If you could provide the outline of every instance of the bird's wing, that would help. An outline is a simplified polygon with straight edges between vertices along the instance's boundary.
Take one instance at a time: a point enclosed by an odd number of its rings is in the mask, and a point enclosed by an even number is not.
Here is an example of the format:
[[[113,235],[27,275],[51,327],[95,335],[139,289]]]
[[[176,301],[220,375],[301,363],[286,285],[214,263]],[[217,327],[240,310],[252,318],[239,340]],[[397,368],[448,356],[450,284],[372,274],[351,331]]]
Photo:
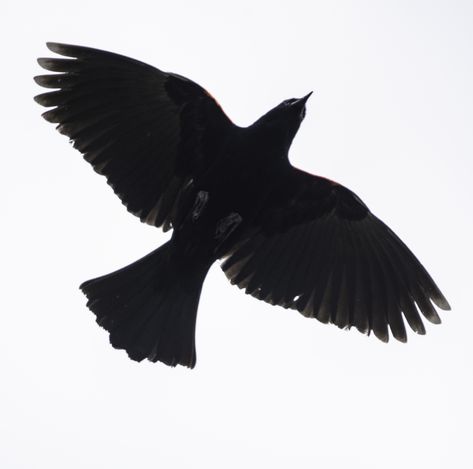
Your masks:
[[[425,330],[419,311],[431,322],[439,323],[440,319],[431,301],[441,309],[450,309],[449,304],[425,269],[408,248],[389,227],[371,213],[362,201],[352,192],[337,183],[291,168],[286,179],[267,200],[273,200],[259,221],[258,228],[251,232],[226,254],[222,267],[230,281],[260,300],[297,310],[307,317],[314,317],[325,323],[333,323],[342,328],[354,326],[363,333],[373,332],[380,340],[389,341],[388,325],[395,339],[407,341],[403,315],[414,332],[424,334]]]
[[[215,100],[199,85],[179,75],[164,72],[146,64],[123,56],[90,48],[48,42],[48,49],[69,58],[41,58],[37,61],[46,70],[59,73],[38,76],[34,79],[42,87],[57,89],[34,97],[39,104],[53,108],[42,115],[47,121],[58,124],[57,129],[71,139],[75,146],[99,174],[105,175],[108,182],[130,212],[149,224],[168,228],[172,225],[173,211],[180,192],[192,179],[212,163],[215,148],[233,125]]]

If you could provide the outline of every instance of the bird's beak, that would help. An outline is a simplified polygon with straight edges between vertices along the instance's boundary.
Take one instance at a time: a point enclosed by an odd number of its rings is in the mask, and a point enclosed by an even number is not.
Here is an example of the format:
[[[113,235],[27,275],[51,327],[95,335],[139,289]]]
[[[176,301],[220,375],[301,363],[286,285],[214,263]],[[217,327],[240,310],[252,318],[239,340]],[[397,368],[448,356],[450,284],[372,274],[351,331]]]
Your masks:
[[[294,105],[298,106],[303,107],[311,95],[312,95],[313,91],[310,92],[310,93],[294,102],[293,105]]]

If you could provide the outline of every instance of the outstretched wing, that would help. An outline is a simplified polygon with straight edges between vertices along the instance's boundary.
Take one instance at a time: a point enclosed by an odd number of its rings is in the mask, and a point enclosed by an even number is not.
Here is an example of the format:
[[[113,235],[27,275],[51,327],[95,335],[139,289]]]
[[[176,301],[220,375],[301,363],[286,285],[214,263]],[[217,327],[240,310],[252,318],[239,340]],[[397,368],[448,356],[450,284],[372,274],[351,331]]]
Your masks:
[[[108,182],[130,212],[149,224],[168,228],[172,225],[175,205],[181,191],[193,178],[208,167],[215,157],[219,144],[233,125],[214,99],[199,85],[181,76],[161,71],[144,63],[116,54],[84,47],[53,43],[47,43],[48,49],[69,58],[41,58],[37,61],[46,70],[59,73],[37,76],[34,80],[43,87],[58,89],[34,97],[39,104],[53,108],[42,115],[47,121],[58,124],[57,129],[71,139],[74,145],[99,174],[105,175]]]
[[[314,317],[324,323],[333,323],[342,328],[354,326],[363,333],[373,332],[380,340],[389,341],[388,325],[395,339],[407,341],[403,315],[414,332],[424,334],[425,330],[419,311],[431,322],[439,323],[440,319],[431,301],[444,310],[450,309],[449,304],[425,269],[403,242],[382,221],[375,217],[355,194],[339,184],[292,168],[286,181],[270,199],[277,201],[262,216],[257,230],[248,235],[228,253],[222,268],[231,282],[257,298],[270,303],[297,310],[307,317]]]

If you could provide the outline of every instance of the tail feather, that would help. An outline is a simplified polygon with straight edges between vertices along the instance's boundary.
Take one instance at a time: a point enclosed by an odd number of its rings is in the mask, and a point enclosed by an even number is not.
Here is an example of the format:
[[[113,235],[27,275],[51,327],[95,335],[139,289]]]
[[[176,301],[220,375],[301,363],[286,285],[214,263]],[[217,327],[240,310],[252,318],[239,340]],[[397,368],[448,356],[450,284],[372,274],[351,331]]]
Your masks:
[[[130,265],[110,274],[84,282],[80,287],[88,299],[87,307],[96,315],[97,323],[110,332],[110,341],[113,347],[126,350],[130,358],[137,361],[147,358],[153,362],[160,361],[171,366],[181,365],[193,368],[196,362],[195,341],[195,328],[198,304],[202,287],[209,265],[184,265],[173,260],[170,241],[143,258]]]

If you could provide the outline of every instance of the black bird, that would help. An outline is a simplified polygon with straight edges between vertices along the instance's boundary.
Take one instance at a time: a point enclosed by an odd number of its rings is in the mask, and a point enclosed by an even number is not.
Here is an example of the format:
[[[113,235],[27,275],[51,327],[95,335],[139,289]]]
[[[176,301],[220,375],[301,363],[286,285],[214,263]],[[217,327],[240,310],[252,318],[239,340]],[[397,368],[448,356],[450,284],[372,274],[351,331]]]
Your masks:
[[[234,125],[207,91],[189,79],[123,56],[90,48],[48,42],[49,50],[68,58],[41,58],[37,61],[45,69],[56,73],[34,77],[42,87],[56,89],[34,97],[39,104],[53,108],[42,115],[47,121],[58,124],[59,132],[68,136],[97,173],[102,174],[129,211],[150,225],[173,231],[171,240],[136,262],[115,272],[83,283],[81,288],[99,325],[109,331],[111,344],[117,349],[125,349],[132,360],[160,361],[173,367],[178,364],[193,368],[196,362],[195,325],[201,288],[210,266],[218,259],[223,259],[222,268],[232,283],[259,299],[347,329],[354,326],[363,333],[373,332],[381,341],[389,341],[388,325],[395,339],[406,342],[405,318],[415,333],[424,334],[425,330],[420,313],[433,323],[441,323],[433,303],[444,311],[450,309],[449,304],[425,269],[403,242],[352,192],[336,182],[309,174],[292,166],[288,159],[288,150],[306,113],[306,102],[311,93],[302,98],[285,100],[246,129]]]

